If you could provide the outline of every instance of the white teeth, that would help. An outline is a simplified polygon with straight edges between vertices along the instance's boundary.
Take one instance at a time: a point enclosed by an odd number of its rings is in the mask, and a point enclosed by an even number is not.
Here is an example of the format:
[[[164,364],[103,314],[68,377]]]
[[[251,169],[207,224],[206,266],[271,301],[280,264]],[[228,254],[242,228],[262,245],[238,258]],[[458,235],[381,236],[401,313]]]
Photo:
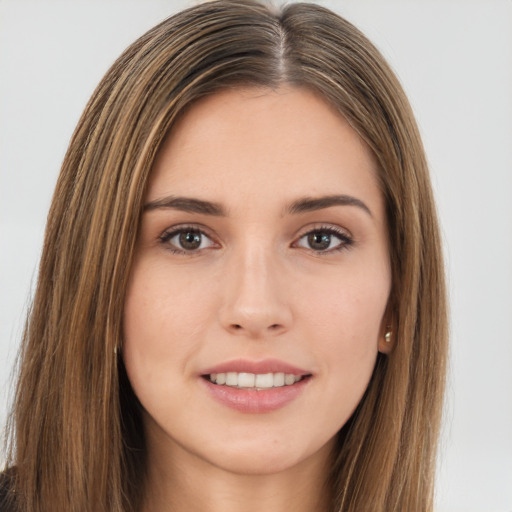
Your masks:
[[[273,387],[273,381],[274,381],[272,372],[267,374],[257,374],[255,380],[255,387],[260,388],[269,388]]]
[[[275,373],[257,374],[242,372],[228,372],[226,373],[213,373],[209,375],[209,380],[218,385],[226,385],[232,387],[242,388],[269,389],[273,387],[280,387],[292,385],[302,379],[302,375],[287,374],[280,372]]]
[[[295,381],[295,376],[291,374],[286,374],[285,377],[285,384],[288,385],[292,385]]]
[[[255,385],[256,376],[254,374],[248,373],[241,373],[239,374],[238,375],[238,380],[237,384],[239,387],[250,388],[254,387]]]
[[[238,384],[238,374],[235,372],[228,372],[226,375],[226,379],[225,384],[229,386],[237,386]]]
[[[285,374],[283,373],[275,373],[273,376],[273,383],[274,387],[278,387],[286,385],[285,384]]]

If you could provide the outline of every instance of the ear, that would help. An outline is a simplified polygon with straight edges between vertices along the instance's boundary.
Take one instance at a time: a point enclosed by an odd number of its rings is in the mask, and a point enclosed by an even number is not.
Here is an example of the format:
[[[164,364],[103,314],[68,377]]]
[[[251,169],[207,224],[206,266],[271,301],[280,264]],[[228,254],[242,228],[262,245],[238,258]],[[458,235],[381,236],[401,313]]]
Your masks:
[[[384,331],[380,337],[379,335],[378,351],[382,353],[387,355],[391,353],[393,349],[394,343],[393,337],[394,333],[389,326],[388,329]]]
[[[387,309],[384,315],[381,323],[379,336],[378,343],[378,351],[386,355],[391,353],[395,344],[396,329],[395,331],[396,322],[393,319],[393,317]]]

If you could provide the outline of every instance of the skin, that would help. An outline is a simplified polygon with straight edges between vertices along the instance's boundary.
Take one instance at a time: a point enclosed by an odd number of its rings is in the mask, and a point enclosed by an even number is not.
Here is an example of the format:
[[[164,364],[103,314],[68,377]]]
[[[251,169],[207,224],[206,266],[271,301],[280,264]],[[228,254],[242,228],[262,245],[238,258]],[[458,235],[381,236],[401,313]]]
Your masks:
[[[272,510],[316,511],[328,509],[329,494],[325,487],[335,435],[354,411],[368,385],[378,351],[390,351],[384,340],[386,325],[385,313],[391,282],[384,201],[376,177],[376,166],[369,150],[342,116],[317,95],[304,89],[287,87],[275,91],[251,88],[226,91],[200,101],[184,115],[164,142],[151,175],[141,227],[125,307],[123,356],[131,384],[143,407],[149,462],[145,510],[155,512],[175,510],[222,512]],[[271,412],[249,413],[231,409],[210,396],[201,373],[207,368],[240,358],[253,361],[272,358],[306,369],[311,374],[301,393],[293,401]],[[223,216],[162,206],[170,195],[212,202],[224,210]],[[334,195],[351,196],[357,204],[338,204],[300,212],[290,212],[289,206],[298,200]],[[181,248],[178,228],[201,230],[199,248],[186,251]],[[328,242],[326,247],[311,243],[310,233]]]

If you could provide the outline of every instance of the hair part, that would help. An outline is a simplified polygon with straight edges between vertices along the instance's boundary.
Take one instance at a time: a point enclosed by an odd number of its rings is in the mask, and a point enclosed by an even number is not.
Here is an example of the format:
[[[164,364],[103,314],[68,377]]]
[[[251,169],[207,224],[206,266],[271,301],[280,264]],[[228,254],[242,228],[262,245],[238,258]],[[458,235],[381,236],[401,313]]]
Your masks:
[[[319,94],[345,117],[371,150],[378,165],[380,186],[387,205],[392,284],[387,314],[395,342],[390,355],[380,354],[368,389],[352,418],[341,430],[330,481],[334,498],[331,511],[344,512],[431,512],[433,507],[433,476],[442,405],[447,347],[447,318],[441,242],[424,151],[411,108],[395,76],[375,47],[350,23],[320,6],[294,3],[278,10],[251,0],[219,0],[188,9],[160,23],[132,44],[117,60],[100,83],[82,115],[65,156],[49,214],[36,292],[24,334],[19,381],[14,405],[9,464],[16,466],[15,497],[20,511],[39,512],[54,510],[87,511],[93,502],[96,512],[139,511],[146,464],[140,405],[130,387],[121,358],[114,355],[114,349],[122,346],[122,318],[125,296],[148,176],[162,141],[177,119],[199,99],[223,89],[250,86],[276,89],[283,85],[309,88]]]

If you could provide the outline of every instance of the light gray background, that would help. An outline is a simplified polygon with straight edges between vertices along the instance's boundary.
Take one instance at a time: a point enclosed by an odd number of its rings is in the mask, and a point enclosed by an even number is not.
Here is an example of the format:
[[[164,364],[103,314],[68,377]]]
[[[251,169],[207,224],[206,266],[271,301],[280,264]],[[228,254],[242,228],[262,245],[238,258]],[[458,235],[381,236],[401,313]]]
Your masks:
[[[418,118],[430,162],[442,220],[451,297],[452,353],[437,500],[437,512],[512,512],[512,0],[332,0],[319,3],[336,10],[360,27],[381,49],[401,78]],[[94,87],[117,55],[142,32],[182,7],[194,4],[193,0],[106,0],[100,1],[0,0],[0,426],[6,421],[9,381],[39,256],[45,219],[55,181],[70,135]]]

